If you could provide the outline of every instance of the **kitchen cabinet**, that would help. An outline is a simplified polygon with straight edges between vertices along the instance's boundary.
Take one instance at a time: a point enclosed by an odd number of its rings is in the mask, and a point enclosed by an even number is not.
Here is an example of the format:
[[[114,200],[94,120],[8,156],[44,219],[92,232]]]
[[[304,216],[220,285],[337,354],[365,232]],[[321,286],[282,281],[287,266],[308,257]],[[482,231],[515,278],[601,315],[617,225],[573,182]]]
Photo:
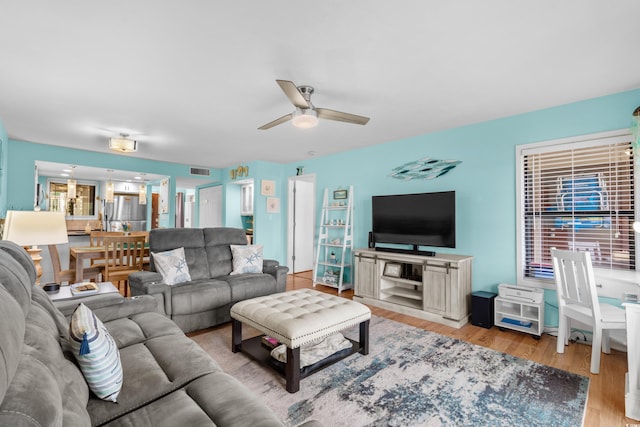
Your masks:
[[[135,183],[125,182],[114,182],[114,193],[135,193],[135,194],[139,193],[139,184]]]

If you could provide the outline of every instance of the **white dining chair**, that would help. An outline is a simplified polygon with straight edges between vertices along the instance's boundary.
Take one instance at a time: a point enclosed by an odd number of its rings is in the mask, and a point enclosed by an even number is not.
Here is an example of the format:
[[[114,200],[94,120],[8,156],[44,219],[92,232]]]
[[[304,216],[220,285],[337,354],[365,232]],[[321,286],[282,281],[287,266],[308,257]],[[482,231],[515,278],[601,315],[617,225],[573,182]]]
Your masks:
[[[590,253],[586,250],[581,252],[551,249],[558,298],[559,320],[557,347],[557,353],[564,353],[564,346],[568,344],[568,340],[571,332],[571,319],[593,326],[593,332],[590,371],[595,374],[599,373],[601,352],[610,353],[609,330],[616,329],[626,329],[625,311],[621,307],[599,302]]]

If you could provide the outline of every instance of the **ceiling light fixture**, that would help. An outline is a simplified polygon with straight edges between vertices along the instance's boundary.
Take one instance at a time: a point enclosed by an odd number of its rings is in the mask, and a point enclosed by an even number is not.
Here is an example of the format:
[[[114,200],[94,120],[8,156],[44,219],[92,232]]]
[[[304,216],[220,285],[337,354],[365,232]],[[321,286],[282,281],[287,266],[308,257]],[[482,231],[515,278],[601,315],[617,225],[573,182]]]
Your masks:
[[[304,109],[296,108],[296,110],[293,114],[292,122],[294,126],[302,129],[306,129],[311,128],[317,126],[318,122],[317,114],[315,110],[309,109]]]
[[[72,165],[71,168],[71,179],[67,179],[67,199],[69,200],[74,199],[76,198],[76,194],[77,182],[74,178],[74,176],[73,172],[76,166]]]
[[[109,141],[109,149],[117,152],[124,153],[129,153],[137,151],[137,141],[128,138],[129,134],[120,134],[120,137],[110,138]]]
[[[110,169],[108,170],[109,176],[109,180],[106,185],[105,197],[105,201],[108,203],[113,203],[114,199],[114,185],[111,179],[111,173],[114,171]]]

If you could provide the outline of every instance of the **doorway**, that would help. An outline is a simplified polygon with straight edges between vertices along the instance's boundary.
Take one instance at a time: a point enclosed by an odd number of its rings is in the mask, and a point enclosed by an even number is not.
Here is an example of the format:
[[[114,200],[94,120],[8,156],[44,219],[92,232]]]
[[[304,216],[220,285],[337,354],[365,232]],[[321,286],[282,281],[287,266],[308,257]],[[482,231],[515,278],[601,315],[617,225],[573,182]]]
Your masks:
[[[199,228],[212,227],[222,227],[222,185],[207,187],[198,189],[199,199]]]
[[[289,178],[288,187],[288,215],[287,238],[287,264],[291,273],[296,273],[313,269],[314,239],[316,208],[315,173],[307,175],[302,175]]]

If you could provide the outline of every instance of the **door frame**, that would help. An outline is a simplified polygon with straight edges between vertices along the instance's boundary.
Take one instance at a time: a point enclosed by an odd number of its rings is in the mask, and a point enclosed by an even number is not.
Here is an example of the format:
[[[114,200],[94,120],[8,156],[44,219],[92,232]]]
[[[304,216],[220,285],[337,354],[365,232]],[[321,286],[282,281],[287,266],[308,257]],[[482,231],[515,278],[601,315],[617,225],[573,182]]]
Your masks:
[[[294,230],[294,209],[300,208],[296,206],[294,192],[294,186],[295,182],[302,181],[311,183],[313,186],[313,195],[310,206],[304,206],[305,209],[310,210],[312,217],[312,228],[314,232],[311,244],[312,256],[312,261],[314,258],[314,250],[316,223],[316,201],[317,197],[316,184],[316,173],[308,174],[292,176],[288,178],[287,199],[287,254],[286,263],[289,268],[289,273],[293,273],[295,265],[294,257],[295,253]]]
[[[202,192],[207,192],[209,191],[214,192],[210,195],[219,200],[211,200],[214,202],[219,202],[219,212],[216,212],[219,214],[220,226],[224,226],[223,203],[223,188],[221,184],[217,184],[204,187],[197,188],[197,227],[203,228],[201,215],[202,213],[202,204],[208,204],[209,200],[203,197],[202,196]],[[213,220],[215,221],[215,217],[216,213],[215,212]]]

